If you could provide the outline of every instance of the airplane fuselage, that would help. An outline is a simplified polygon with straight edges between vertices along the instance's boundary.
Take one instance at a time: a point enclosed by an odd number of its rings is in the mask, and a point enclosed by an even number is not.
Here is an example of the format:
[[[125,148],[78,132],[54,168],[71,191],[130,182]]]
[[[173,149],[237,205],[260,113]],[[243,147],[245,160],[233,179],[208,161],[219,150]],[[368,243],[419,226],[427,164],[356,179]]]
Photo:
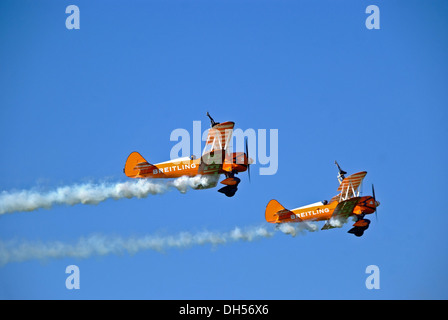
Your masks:
[[[291,223],[303,221],[318,221],[329,220],[333,214],[335,209],[339,203],[338,201],[334,201],[328,204],[319,203],[290,210],[285,209],[278,212],[278,218],[274,221],[269,221],[275,223]],[[373,197],[369,196],[362,196],[364,197],[359,197],[358,201],[351,214],[350,215],[372,214],[375,210],[373,204]]]
[[[133,178],[149,178],[153,179],[162,178],[177,178],[183,176],[193,177],[199,175],[208,175],[208,172],[201,172],[200,169],[201,159],[193,159],[186,157],[169,161],[153,164],[146,163],[137,165],[138,172]],[[247,162],[248,162],[246,154],[242,152],[234,152],[231,156],[227,156],[224,160],[222,167],[218,172],[218,174],[224,174],[233,172],[236,173],[247,171]],[[216,172],[212,173],[216,175]]]

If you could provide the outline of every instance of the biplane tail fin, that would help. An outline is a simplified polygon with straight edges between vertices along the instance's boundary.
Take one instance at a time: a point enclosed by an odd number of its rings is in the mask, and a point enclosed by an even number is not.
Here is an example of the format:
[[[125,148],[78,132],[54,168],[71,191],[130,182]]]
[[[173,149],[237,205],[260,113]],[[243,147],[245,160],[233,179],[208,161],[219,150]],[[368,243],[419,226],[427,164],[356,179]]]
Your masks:
[[[125,164],[123,171],[125,175],[131,178],[138,178],[142,172],[149,171],[152,166],[153,168],[153,165],[151,164],[137,152],[132,152],[128,157]]]
[[[286,209],[277,201],[278,200],[272,199],[267,205],[265,212],[265,217],[266,221],[270,223],[274,223],[278,222],[280,215],[281,212],[290,211]]]

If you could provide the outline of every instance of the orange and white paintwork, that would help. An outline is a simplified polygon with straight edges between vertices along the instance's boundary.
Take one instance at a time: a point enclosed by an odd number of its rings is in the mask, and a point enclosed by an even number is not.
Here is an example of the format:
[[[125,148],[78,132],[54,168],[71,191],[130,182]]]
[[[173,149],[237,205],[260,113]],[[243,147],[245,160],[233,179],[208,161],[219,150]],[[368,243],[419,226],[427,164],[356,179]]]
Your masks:
[[[328,221],[322,229],[330,229],[338,225],[330,223],[331,218],[344,222],[348,217],[353,216],[358,218],[353,227],[366,227],[370,221],[363,219],[365,214],[371,214],[375,212],[380,203],[372,196],[364,196],[360,197],[358,190],[363,179],[368,172],[363,171],[352,175],[342,180],[338,190],[340,193],[332,198],[329,203],[319,202],[297,208],[290,210],[286,209],[276,200],[271,200],[268,204],[265,211],[265,218],[267,222],[276,224],[285,223],[293,223],[307,221]]]
[[[193,177],[198,175],[215,177],[209,185],[205,186],[199,186],[200,189],[215,187],[220,175],[223,174],[227,177],[221,183],[227,186],[233,186],[232,190],[236,188],[240,180],[233,175],[247,170],[252,161],[245,152],[235,152],[231,154],[226,151],[231,138],[234,126],[234,122],[215,123],[212,119],[212,126],[209,130],[203,154],[200,159],[185,157],[154,164],[149,163],[144,157],[137,152],[132,152],[128,157],[123,171],[129,178],[146,178],[157,179],[178,178],[184,176]]]

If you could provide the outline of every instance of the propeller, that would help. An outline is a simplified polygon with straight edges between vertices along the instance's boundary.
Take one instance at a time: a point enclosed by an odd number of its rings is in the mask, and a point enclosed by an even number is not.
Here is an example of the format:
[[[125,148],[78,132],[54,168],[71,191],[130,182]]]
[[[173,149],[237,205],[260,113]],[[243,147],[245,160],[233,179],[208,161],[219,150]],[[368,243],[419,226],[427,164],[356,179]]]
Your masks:
[[[250,160],[248,148],[248,139],[246,139],[245,142],[245,151],[247,159],[247,170],[249,179],[249,183],[251,181],[250,174]]]
[[[375,208],[375,215],[376,221],[378,221],[377,212],[377,206],[378,206],[381,204],[377,201],[376,200],[374,186],[372,183],[372,194],[374,202]]]

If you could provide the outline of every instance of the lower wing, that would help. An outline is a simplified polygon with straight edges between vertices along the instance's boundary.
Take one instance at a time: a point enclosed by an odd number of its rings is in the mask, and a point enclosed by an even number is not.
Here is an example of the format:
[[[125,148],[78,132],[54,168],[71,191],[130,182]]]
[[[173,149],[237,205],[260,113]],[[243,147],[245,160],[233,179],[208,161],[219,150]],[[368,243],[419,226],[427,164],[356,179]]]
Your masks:
[[[353,211],[357,204],[360,197],[356,197],[348,200],[343,201],[338,204],[333,213],[331,217],[322,228],[322,230],[325,230],[339,227],[340,228],[345,223],[347,219],[353,212]]]

